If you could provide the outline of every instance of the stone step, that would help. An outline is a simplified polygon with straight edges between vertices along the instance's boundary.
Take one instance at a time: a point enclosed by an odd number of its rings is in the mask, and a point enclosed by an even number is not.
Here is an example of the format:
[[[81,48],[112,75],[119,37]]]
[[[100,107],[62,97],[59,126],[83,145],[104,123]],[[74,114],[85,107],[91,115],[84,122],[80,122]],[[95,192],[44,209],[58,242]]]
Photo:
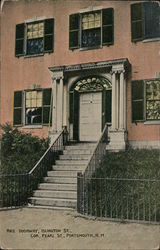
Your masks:
[[[68,165],[72,166],[76,165],[79,166],[77,165],[85,166],[87,164],[88,160],[83,160],[79,161],[73,160],[56,160],[56,165],[62,165],[60,166],[64,165]]]
[[[94,148],[96,144],[92,144],[88,143],[87,145],[87,143],[83,144],[82,142],[82,144],[80,143],[78,144],[67,146],[65,146],[65,150],[71,150],[75,149],[73,150],[80,149],[84,149],[82,150],[87,149],[93,149]]]
[[[93,149],[78,149],[80,148],[74,149],[75,148],[71,149],[66,149],[63,151],[63,155],[80,155],[78,154],[83,155],[91,155],[93,153]]]
[[[44,177],[44,181],[50,183],[57,183],[62,184],[60,183],[64,184],[62,183],[67,184],[67,183],[70,184],[76,184],[77,182],[77,177],[66,178],[64,177],[60,178],[62,177]]]
[[[83,160],[88,160],[90,155],[76,154],[74,155],[70,154],[66,154],[64,155],[60,155],[59,159],[62,160],[80,160],[78,161]]]
[[[60,165],[56,166],[58,165],[53,165],[52,168],[53,170],[58,171],[73,171],[82,172],[85,168],[85,166],[77,165],[72,165],[74,166],[68,165]]]
[[[62,184],[54,183],[41,183],[41,185],[40,183],[38,187],[39,189],[48,190],[53,190],[57,191],[55,190],[59,191],[57,190],[62,191],[76,191],[77,189],[77,185],[75,184],[64,184],[60,183]]]
[[[30,203],[29,202],[27,208],[29,208],[33,209],[33,208],[37,209],[41,209],[54,210],[70,211],[74,211],[74,208],[64,207],[49,206],[42,205],[44,206],[38,205],[34,205]]]
[[[29,200],[30,203],[34,205],[48,206],[59,207],[67,207],[76,208],[77,202],[76,198],[75,200],[65,199],[47,198],[34,197],[30,197]]]
[[[57,198],[72,199],[77,199],[77,192],[75,191],[61,191],[45,190],[36,190],[35,192],[34,190],[33,197],[39,197],[43,198],[41,197],[50,198]]]
[[[54,176],[55,177],[76,177],[77,175],[77,171],[72,171],[66,170],[68,171],[48,171],[47,174],[48,177]]]

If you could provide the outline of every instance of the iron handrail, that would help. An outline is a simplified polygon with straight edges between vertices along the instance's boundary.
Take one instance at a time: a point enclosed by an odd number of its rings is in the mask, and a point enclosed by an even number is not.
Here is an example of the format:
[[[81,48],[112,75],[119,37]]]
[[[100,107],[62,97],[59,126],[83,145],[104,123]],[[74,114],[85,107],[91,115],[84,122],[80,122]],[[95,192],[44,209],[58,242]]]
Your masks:
[[[106,123],[103,130],[102,134],[101,134],[100,138],[96,144],[96,145],[93,152],[92,153],[88,161],[84,172],[83,175],[88,178],[89,177],[91,177],[96,168],[98,168],[100,165],[102,159],[105,154],[106,150],[106,144],[108,141],[108,127],[107,123]],[[104,147],[103,147],[102,151],[100,147],[100,146],[102,143]],[[92,167],[94,164],[94,168]],[[97,152],[98,150],[98,154]]]
[[[60,133],[58,137],[56,139],[45,152],[36,164],[30,171],[29,174],[31,174],[37,169],[39,165],[45,157],[49,151],[52,151],[50,150],[54,149],[54,147],[58,141],[60,137],[64,134],[65,130],[64,128]]]

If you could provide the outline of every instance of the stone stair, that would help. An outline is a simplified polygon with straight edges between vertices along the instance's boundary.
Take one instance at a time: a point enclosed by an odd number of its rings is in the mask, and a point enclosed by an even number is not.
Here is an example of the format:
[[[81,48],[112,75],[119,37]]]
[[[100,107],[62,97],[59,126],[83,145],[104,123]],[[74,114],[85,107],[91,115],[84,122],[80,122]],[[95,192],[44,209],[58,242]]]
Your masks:
[[[75,143],[75,144],[67,146],[65,148],[62,155],[60,155],[58,160],[56,160],[55,165],[52,166],[52,170],[47,172],[47,176],[44,178],[43,183],[40,183],[38,189],[34,191],[33,196],[29,198],[29,203],[35,206],[52,207],[56,209],[72,208],[76,208],[77,202],[77,173],[84,171],[87,163],[95,147],[95,143]]]

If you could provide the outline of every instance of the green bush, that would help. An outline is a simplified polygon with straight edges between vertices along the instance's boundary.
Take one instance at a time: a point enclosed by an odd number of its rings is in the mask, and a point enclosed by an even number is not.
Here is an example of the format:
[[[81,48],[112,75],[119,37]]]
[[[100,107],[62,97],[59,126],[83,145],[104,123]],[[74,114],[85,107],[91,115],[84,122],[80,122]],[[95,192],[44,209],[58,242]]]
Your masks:
[[[160,194],[159,190],[160,184],[160,150],[128,150],[130,151],[115,153],[107,153],[99,169],[97,169],[93,175],[93,178],[86,183],[83,200],[84,208],[84,213],[86,213],[95,216],[122,219],[154,221],[160,222]]]
[[[24,133],[20,131],[16,128],[12,128],[11,124],[6,124],[1,126],[3,133],[2,132],[1,145],[1,168],[0,170],[1,174],[8,174],[25,173],[29,172],[44,153],[48,147],[49,145],[49,140],[47,139],[41,139],[28,133]]]

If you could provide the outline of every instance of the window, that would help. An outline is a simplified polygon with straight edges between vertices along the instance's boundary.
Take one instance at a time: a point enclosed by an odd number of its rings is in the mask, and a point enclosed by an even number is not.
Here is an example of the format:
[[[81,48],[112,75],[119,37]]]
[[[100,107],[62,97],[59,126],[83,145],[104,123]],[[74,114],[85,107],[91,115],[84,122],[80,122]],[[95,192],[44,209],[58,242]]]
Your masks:
[[[158,3],[158,2],[153,1],[155,2],[146,2],[136,3],[131,5],[131,29],[132,41],[134,41],[134,42],[146,39],[159,38],[160,38],[160,6]]]
[[[51,89],[44,89],[42,90],[38,90],[20,91],[16,91],[14,94],[14,111],[13,124],[16,125],[30,125],[47,124],[51,123],[51,117],[52,113],[51,106],[52,97],[51,93]]]
[[[84,48],[90,48],[99,47],[103,45],[112,45],[113,43],[113,33],[114,25],[113,23],[114,19],[114,15],[113,10],[114,9],[110,8],[108,9],[104,9],[99,11],[95,11],[86,13],[78,14],[74,14],[70,15],[70,19],[69,28],[70,26],[69,35],[69,48],[71,49]]]
[[[48,52],[53,52],[53,47],[54,23],[54,19],[49,19],[45,20],[31,23],[20,24],[16,25],[16,37],[15,56],[17,56],[17,57],[25,55],[35,55],[42,54]]]
[[[25,124],[28,125],[37,124],[41,124],[42,120],[42,91],[38,91],[34,90],[36,91],[27,91],[25,94]]]
[[[160,120],[160,79],[156,79],[152,80],[147,80],[133,81],[132,84],[132,121],[145,121]]]

